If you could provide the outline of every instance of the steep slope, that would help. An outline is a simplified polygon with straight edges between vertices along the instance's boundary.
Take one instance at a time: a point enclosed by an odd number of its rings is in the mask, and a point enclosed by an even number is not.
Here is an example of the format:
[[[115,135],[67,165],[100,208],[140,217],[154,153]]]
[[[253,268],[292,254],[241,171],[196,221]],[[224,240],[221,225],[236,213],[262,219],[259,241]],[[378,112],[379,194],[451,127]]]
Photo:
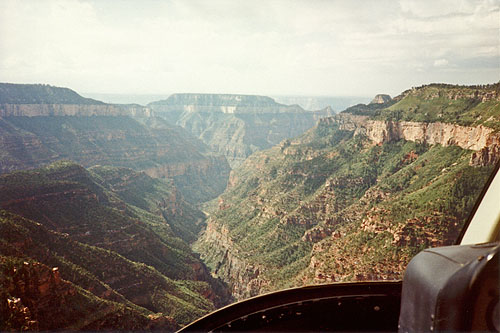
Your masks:
[[[59,162],[46,168],[12,173],[0,176],[0,207],[9,212],[3,214],[1,252],[4,257],[12,257],[58,267],[62,278],[76,285],[79,292],[87,295],[88,302],[104,302],[96,297],[123,304],[118,308],[113,304],[107,306],[113,311],[129,307],[146,319],[139,322],[148,324],[151,313],[163,313],[171,327],[187,323],[225,303],[230,299],[223,285],[212,278],[197,256],[192,253],[187,241],[192,241],[199,228],[203,214],[184,201],[172,185],[129,169],[108,167],[95,167],[89,172],[74,163]],[[31,300],[22,302],[32,311],[39,306],[44,307],[43,299],[28,295]],[[83,309],[80,313],[82,322],[92,322],[93,311]],[[7,297],[20,297],[24,295],[14,289]],[[50,325],[42,318],[38,318],[39,325]],[[62,328],[55,322],[51,328]],[[138,328],[137,324],[128,329]]]
[[[206,229],[195,247],[215,274],[229,283],[235,296],[239,299],[276,289],[312,283],[401,278],[406,265],[414,254],[426,247],[452,243],[457,236],[477,196],[499,156],[494,153],[500,137],[494,127],[485,126],[500,120],[494,116],[500,112],[500,101],[459,95],[455,101],[453,90],[467,91],[476,87],[439,87],[439,94],[450,98],[427,103],[437,109],[445,109],[457,101],[463,106],[474,99],[474,110],[483,110],[482,117],[488,121],[465,126],[463,120],[472,112],[470,108],[456,109],[457,119],[451,123],[404,122],[391,118],[389,112],[405,105],[409,97],[424,105],[427,101],[418,95],[421,89],[435,89],[429,85],[384,104],[358,105],[339,115],[321,120],[317,126],[297,139],[284,141],[278,146],[252,155],[231,176],[228,190],[213,205]],[[489,96],[496,86],[480,87],[482,95]],[[411,107],[415,118],[424,111]],[[485,152],[493,152],[488,159],[481,158]]]
[[[176,184],[187,200],[194,202],[206,201],[220,194],[226,186],[230,168],[223,156],[214,154],[201,142],[180,128],[169,124],[163,119],[150,116],[150,110],[136,105],[112,105],[84,98],[69,89],[37,85],[18,85],[0,84],[1,95],[0,104],[0,173],[43,166],[58,160],[69,159],[87,167],[99,164],[125,167],[146,171],[150,176],[173,179]],[[22,104],[28,102],[37,104]]]
[[[270,97],[245,95],[203,94],[174,94],[165,100],[154,102],[148,105],[155,113],[171,122],[186,129],[199,138],[215,151],[222,154],[226,157],[233,168],[241,164],[247,156],[256,151],[271,147],[284,139],[299,135],[313,126],[320,117],[332,115],[333,111],[329,108],[313,112],[304,110],[297,105],[285,105],[277,103]]]

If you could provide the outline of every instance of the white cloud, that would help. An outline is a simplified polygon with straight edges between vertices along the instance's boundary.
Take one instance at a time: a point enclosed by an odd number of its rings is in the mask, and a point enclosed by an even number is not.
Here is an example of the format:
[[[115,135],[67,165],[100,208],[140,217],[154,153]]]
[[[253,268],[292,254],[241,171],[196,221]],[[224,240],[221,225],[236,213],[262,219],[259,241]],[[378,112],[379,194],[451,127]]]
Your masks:
[[[440,59],[436,59],[433,64],[435,68],[436,67],[442,67],[448,65],[448,63],[449,63],[447,59],[442,58]]]
[[[271,94],[370,94],[384,91],[395,94],[413,85],[434,81],[449,81],[466,83],[473,78],[482,82],[492,82],[500,78],[500,71],[482,65],[492,63],[491,59],[500,58],[499,42],[500,12],[497,1],[376,1],[208,1],[140,1],[32,0],[18,1],[2,0],[0,4],[0,76],[2,81],[21,82],[40,82],[68,86],[79,91],[121,93],[166,93],[180,91],[233,92]],[[454,63],[453,75],[440,69]]]

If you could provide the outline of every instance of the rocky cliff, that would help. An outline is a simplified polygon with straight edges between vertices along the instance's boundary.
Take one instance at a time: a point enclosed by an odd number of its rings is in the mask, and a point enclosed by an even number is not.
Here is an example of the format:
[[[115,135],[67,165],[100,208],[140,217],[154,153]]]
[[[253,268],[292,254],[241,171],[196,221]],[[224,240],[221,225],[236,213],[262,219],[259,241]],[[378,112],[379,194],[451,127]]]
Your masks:
[[[195,249],[202,252],[202,258],[206,259],[210,257],[209,261],[212,265],[212,274],[225,281],[230,281],[229,285],[231,293],[235,298],[239,300],[258,295],[263,289],[264,285],[269,283],[260,276],[260,271],[264,268],[256,262],[251,263],[240,257],[238,249],[230,236],[228,228],[220,225],[213,220],[209,219],[207,223],[203,236],[202,241],[195,245]],[[214,266],[213,258],[219,258]],[[211,244],[211,246],[200,245],[201,243],[206,244]]]
[[[439,84],[433,84],[410,89],[380,107],[372,104],[367,106],[360,105],[346,110],[337,116],[321,120],[326,123],[338,123],[342,129],[353,130],[358,134],[364,134],[376,144],[400,140],[407,140],[432,144],[439,144],[443,146],[456,145],[462,148],[477,151],[471,158],[471,164],[480,165],[487,163],[495,163],[500,157],[497,152],[500,148],[500,84],[474,86],[462,86]]]
[[[462,126],[457,124],[436,122],[432,123],[408,121],[373,120],[366,116],[358,116],[347,113],[343,113],[332,117],[320,119],[322,125],[337,123],[341,130],[346,130],[353,131],[357,134],[365,135],[376,144],[380,144],[402,140],[418,142],[432,145],[437,144],[444,146],[456,145],[462,148],[477,151],[482,151],[481,155],[473,155],[473,160],[482,156],[492,164],[500,158],[496,153],[500,144],[500,133],[492,128],[481,125],[475,126]]]
[[[334,114],[330,107],[319,111],[306,111],[297,105],[285,105],[277,103],[272,99],[266,96],[202,94],[174,94],[166,100],[152,103],[148,105],[154,112],[168,120],[188,130],[217,152],[224,155],[233,168],[239,165],[250,155],[256,151],[271,147],[284,139],[299,135],[313,126],[319,118]]]

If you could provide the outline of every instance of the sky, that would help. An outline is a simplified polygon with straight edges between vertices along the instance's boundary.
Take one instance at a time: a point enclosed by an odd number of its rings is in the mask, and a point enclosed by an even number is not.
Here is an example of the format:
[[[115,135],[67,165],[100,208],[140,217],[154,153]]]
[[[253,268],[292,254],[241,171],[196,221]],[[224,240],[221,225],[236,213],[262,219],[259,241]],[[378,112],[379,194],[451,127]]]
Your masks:
[[[272,95],[352,96],[371,96],[378,93],[386,93],[394,96],[411,87],[436,82],[459,84],[478,84],[499,82],[500,78],[500,0],[402,0],[398,1],[272,0],[166,0],[114,0],[0,0],[0,82],[23,83],[41,83],[72,88],[80,93],[134,94],[166,94],[180,92],[207,93],[232,93]]]

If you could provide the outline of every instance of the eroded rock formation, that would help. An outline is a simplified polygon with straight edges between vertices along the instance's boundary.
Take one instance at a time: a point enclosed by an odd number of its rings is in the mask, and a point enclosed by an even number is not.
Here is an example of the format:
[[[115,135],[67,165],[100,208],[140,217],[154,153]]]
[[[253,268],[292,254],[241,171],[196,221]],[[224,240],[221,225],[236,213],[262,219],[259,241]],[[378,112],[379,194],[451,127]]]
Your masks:
[[[166,100],[152,103],[148,105],[155,113],[171,122],[184,128],[200,139],[215,151],[225,156],[233,169],[240,165],[248,156],[257,151],[276,145],[284,139],[297,136],[314,126],[319,118],[335,114],[330,107],[317,111],[306,111],[297,105],[285,105],[277,103],[271,98],[263,96],[215,94],[174,94]]]

